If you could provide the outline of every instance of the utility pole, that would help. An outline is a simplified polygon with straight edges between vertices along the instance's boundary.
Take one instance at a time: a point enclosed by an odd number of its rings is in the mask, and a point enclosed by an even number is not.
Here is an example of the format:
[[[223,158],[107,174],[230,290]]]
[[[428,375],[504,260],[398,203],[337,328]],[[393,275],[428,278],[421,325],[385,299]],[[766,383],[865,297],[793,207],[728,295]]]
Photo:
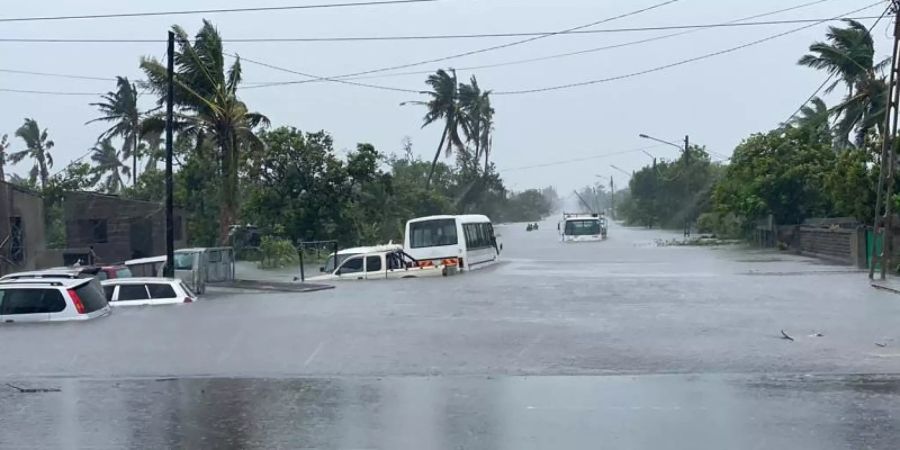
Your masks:
[[[610,176],[610,187],[611,195],[610,193],[611,205],[611,216],[614,221],[616,217],[615,202],[615,193],[613,176]]]
[[[891,71],[889,77],[887,105],[885,112],[884,134],[883,138],[880,161],[880,170],[875,211],[873,238],[873,255],[869,271],[869,278],[874,279],[874,270],[876,263],[880,263],[880,279],[885,280],[887,266],[891,265],[893,249],[893,230],[892,209],[896,163],[895,141],[898,124],[898,103],[900,103],[900,87],[898,87],[898,78],[900,78],[900,52],[900,0],[892,0],[891,10],[895,17],[894,38]],[[881,251],[874,254],[875,246],[881,236]],[[882,205],[884,209],[883,216],[881,213]]]
[[[689,157],[690,159],[689,152],[689,136],[685,134],[684,143],[684,156],[686,160],[685,162],[689,162]]]
[[[166,190],[165,209],[166,247],[166,263],[164,277],[174,278],[174,246],[173,189],[173,170],[172,166],[173,154],[173,112],[174,90],[174,33],[170,30],[168,34],[167,67],[167,84],[166,131],[165,192]]]

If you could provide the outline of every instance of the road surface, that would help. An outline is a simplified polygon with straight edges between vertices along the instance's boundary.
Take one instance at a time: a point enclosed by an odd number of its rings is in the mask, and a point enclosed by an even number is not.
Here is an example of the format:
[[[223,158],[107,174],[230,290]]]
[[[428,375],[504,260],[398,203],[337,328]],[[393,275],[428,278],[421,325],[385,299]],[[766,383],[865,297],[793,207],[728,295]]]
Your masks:
[[[81,324],[1,326],[0,379],[21,388],[53,388],[60,392],[22,393],[11,387],[0,389],[0,447],[425,448],[895,448],[900,436],[900,326],[900,296],[870,288],[863,272],[793,255],[734,247],[659,246],[654,242],[679,237],[672,233],[612,226],[607,242],[571,244],[558,243],[554,224],[546,221],[538,232],[525,232],[524,225],[501,226],[504,263],[481,271],[443,279],[343,283],[333,290],[308,294],[228,292],[191,305],[118,310],[109,318]],[[781,329],[795,340],[782,339]]]

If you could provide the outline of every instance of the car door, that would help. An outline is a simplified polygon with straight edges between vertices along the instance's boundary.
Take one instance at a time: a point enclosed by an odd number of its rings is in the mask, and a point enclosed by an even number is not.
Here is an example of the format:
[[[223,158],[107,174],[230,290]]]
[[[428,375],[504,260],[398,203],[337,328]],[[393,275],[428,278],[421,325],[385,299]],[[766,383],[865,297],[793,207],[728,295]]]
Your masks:
[[[60,311],[65,308],[65,302],[57,289],[35,288],[23,288],[0,289],[0,322],[6,323],[21,322],[36,322],[49,320],[50,314],[48,307],[56,297],[47,297],[45,291],[52,291],[63,302],[62,309],[57,307],[51,308]]]
[[[354,256],[346,259],[336,271],[337,278],[342,280],[365,279],[364,266],[364,256]]]
[[[115,301],[109,303],[114,306],[130,306],[147,305],[151,303],[149,294],[145,283],[130,283],[128,284],[122,284],[118,285]]]
[[[387,272],[383,254],[381,255],[370,255],[365,257],[365,267],[366,279],[382,279],[386,278]]]

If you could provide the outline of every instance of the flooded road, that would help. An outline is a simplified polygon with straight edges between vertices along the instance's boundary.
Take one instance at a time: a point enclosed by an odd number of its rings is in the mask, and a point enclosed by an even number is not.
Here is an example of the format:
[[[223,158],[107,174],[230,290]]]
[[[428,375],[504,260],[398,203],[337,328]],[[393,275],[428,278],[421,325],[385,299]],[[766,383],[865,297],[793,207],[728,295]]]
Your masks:
[[[899,437],[900,381],[900,296],[870,288],[863,272],[794,255],[732,247],[659,246],[654,243],[681,235],[613,226],[607,242],[571,244],[558,243],[554,222],[545,222],[539,231],[526,233],[524,225],[501,226],[504,263],[481,271],[443,279],[343,283],[333,290],[307,294],[224,292],[192,305],[118,310],[110,317],[88,323],[2,327],[1,381],[20,387],[59,388],[61,392],[21,393],[10,387],[0,389],[0,423],[21,433],[0,433],[0,447],[419,448],[816,448],[892,448]],[[782,329],[796,340],[780,339]]]

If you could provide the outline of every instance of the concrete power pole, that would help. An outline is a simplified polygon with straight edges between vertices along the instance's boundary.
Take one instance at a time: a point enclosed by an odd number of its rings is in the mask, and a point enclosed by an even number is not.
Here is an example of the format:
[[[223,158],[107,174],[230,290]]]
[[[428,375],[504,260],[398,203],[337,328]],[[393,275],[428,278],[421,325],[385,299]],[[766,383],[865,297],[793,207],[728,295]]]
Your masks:
[[[610,176],[610,194],[611,212],[611,216],[614,221],[616,219],[615,200],[615,192],[613,176]]]
[[[876,263],[880,263],[880,279],[885,279],[887,267],[891,265],[893,249],[893,230],[892,209],[896,163],[896,154],[895,145],[898,123],[898,103],[900,103],[900,88],[897,83],[900,78],[900,17],[900,0],[892,0],[891,11],[895,16],[894,38],[891,70],[889,78],[887,105],[885,113],[884,132],[880,160],[880,170],[875,211],[873,239],[873,255],[869,271],[869,278],[874,279],[874,270]],[[874,252],[879,236],[882,243],[880,252]],[[882,216],[882,206],[885,211]]]

